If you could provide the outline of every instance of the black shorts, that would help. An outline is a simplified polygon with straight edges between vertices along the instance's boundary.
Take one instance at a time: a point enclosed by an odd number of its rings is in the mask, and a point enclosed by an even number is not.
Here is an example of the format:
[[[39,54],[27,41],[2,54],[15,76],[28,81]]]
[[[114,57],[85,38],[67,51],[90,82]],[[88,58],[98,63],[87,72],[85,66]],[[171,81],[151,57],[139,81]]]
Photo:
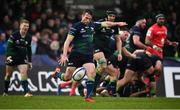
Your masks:
[[[83,64],[88,63],[94,63],[93,60],[93,55],[89,55],[83,54],[76,52],[71,52],[69,56],[69,60],[67,66],[75,67],[78,68],[78,67],[82,67]]]
[[[103,47],[96,45],[94,47],[94,54],[99,52],[103,52],[105,56],[106,59],[107,57],[107,59],[111,56],[113,52],[107,47],[103,46],[105,47]]]
[[[139,56],[135,59],[132,59],[128,61],[127,65],[127,69],[134,70],[132,71],[142,72],[148,69],[152,66],[152,63],[148,55],[147,55],[143,53],[144,54],[137,55]]]
[[[11,56],[7,56],[6,59],[5,63],[7,64],[5,65],[14,66],[15,66],[23,64],[27,64],[28,62],[27,58],[20,58]]]
[[[107,61],[107,65],[113,64],[112,65],[116,68],[118,68],[118,64],[119,62],[117,58],[117,56],[113,55],[111,55]]]
[[[152,61],[153,66],[155,66],[157,61],[159,61],[157,60],[161,61],[163,60],[159,57],[155,55],[153,55],[150,57],[151,63]]]

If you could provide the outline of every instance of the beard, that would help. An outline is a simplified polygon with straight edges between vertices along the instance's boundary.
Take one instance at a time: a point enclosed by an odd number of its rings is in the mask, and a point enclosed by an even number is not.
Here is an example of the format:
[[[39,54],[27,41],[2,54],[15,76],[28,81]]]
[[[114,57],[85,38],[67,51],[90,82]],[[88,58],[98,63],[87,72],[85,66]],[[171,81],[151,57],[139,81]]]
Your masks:
[[[164,24],[164,22],[159,22],[157,23],[159,26],[163,26]]]

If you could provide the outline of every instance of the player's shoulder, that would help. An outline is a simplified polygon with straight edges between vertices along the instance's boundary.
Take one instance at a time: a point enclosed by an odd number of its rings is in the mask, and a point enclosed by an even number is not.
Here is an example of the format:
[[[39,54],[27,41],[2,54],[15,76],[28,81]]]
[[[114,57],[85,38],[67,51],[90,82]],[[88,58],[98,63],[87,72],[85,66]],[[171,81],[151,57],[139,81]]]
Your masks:
[[[10,36],[10,38],[15,39],[16,39],[20,36],[20,32],[18,31],[14,31]]]
[[[81,28],[83,27],[83,26],[82,22],[77,22],[73,24],[71,28],[71,31],[76,31]]]
[[[140,31],[140,28],[138,26],[134,26],[130,29],[133,31]]]
[[[77,22],[73,24],[72,27],[76,28],[80,26],[82,26],[82,22]]]
[[[151,27],[150,26],[148,30],[152,30],[151,31],[156,29],[157,28],[157,24],[153,24]]]

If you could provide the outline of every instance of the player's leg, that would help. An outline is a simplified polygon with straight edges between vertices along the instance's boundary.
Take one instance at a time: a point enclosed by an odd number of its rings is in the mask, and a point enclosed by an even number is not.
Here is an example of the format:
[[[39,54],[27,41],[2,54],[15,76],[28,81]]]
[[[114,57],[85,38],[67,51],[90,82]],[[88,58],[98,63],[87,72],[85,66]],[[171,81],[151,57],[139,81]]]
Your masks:
[[[106,67],[107,67],[107,61],[103,52],[99,51],[101,52],[95,52],[93,56],[93,58],[96,62],[97,66],[96,65],[96,69],[95,84],[94,91],[94,95],[96,95],[96,89],[98,85],[100,82],[101,77],[103,72],[104,72]]]
[[[155,80],[156,82],[159,78],[162,72],[162,62],[159,60],[157,60],[154,68],[155,68],[154,75],[155,73]]]
[[[60,95],[61,91],[61,89],[65,88],[65,87],[73,85],[72,84],[72,80],[68,81],[64,81],[59,84],[58,83],[58,88],[57,95]]]
[[[107,66],[107,62],[105,56],[103,52],[98,52],[94,54],[93,57],[94,59],[97,63],[96,73],[99,74],[100,74],[104,71]]]
[[[74,82],[71,80],[72,75],[76,68],[77,67],[73,67],[69,66],[71,67],[67,67],[65,73],[64,73],[60,71],[56,72],[55,74],[56,78],[60,78],[62,81],[66,81],[58,85],[58,96],[60,94],[60,90],[65,87],[71,84],[72,85],[76,85],[72,83]],[[72,87],[70,92],[70,96],[72,96],[75,92],[75,88],[77,87],[74,86],[70,86]]]
[[[17,66],[18,69],[21,75],[21,84],[24,90],[25,96],[26,97],[32,96],[31,92],[30,94],[30,89],[28,87],[28,83],[27,78],[28,80],[28,74],[29,68],[28,64],[21,64]]]
[[[82,66],[86,68],[87,74],[88,79],[86,83],[87,89],[87,94],[85,98],[85,101],[90,102],[94,102],[94,100],[91,100],[92,95],[93,93],[95,81],[95,79],[94,79],[96,74],[95,70],[95,66],[94,63],[86,63]]]
[[[117,92],[119,90],[128,83],[132,81],[133,76],[135,75],[135,71],[134,71],[130,69],[126,69],[124,76],[122,79],[117,81]]]
[[[71,80],[72,75],[76,68],[77,67],[72,66],[68,66],[67,68],[66,66],[66,71],[64,72],[63,73],[60,69],[60,67],[57,67],[55,71],[51,76],[52,77],[56,79],[57,78],[59,78],[64,81],[68,81]]]
[[[80,81],[76,81],[72,80],[72,82],[71,89],[69,94],[70,96],[74,96],[75,94],[76,87],[78,86],[79,82]]]
[[[120,72],[118,68],[117,67],[118,63],[117,58],[115,55],[111,55],[108,60],[108,65],[106,69],[106,72],[109,73],[110,77],[110,82],[108,88],[107,88],[110,95],[112,96],[116,96],[116,88],[117,80],[120,74]]]
[[[118,77],[120,73],[118,69],[116,68],[111,64],[107,66],[106,70],[107,74],[108,72],[110,76],[110,81],[107,89],[108,89],[109,94],[112,96],[116,96],[116,86]]]
[[[3,95],[5,96],[8,95],[8,90],[10,83],[10,79],[12,74],[14,70],[14,66],[12,66],[6,65],[6,73],[4,79],[4,91]]]

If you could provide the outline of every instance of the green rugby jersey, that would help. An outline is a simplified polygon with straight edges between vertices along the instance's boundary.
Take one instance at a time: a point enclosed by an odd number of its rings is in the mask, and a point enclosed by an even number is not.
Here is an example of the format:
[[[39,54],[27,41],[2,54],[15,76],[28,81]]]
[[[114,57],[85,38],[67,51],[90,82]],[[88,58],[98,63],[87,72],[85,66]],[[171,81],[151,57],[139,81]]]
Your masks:
[[[140,41],[144,43],[145,41],[142,34],[142,30],[138,27],[137,26],[133,26],[130,30],[130,35],[127,39],[126,42],[125,47],[128,51],[132,53],[136,50],[139,49],[134,43],[133,41],[133,37],[134,35],[138,35],[140,37]]]
[[[86,25],[81,22],[77,22],[79,23],[75,23],[71,28],[68,34],[72,35],[73,37],[74,35],[74,38],[72,42],[73,46],[72,51],[81,53],[82,54],[92,55],[93,53],[93,48],[94,50],[93,45],[94,47],[93,42],[93,37],[95,32],[95,28],[101,27],[101,23],[99,22],[92,22],[87,25]]]
[[[7,42],[7,48],[6,55],[7,57],[11,56],[16,59],[26,59],[30,62],[31,62],[31,58],[32,54],[31,49],[31,37],[28,33],[23,39],[21,36],[19,31],[17,31],[13,33],[12,34],[9,38]]]
[[[114,40],[116,34],[117,35],[118,33],[118,27],[116,26],[112,26],[114,27],[102,27],[97,29],[95,35],[94,34],[94,39],[95,47],[99,47],[100,49],[107,50],[112,50],[109,52],[113,52],[116,48],[112,47],[112,46],[116,45],[115,38]],[[107,21],[105,19],[100,19],[99,22]]]

